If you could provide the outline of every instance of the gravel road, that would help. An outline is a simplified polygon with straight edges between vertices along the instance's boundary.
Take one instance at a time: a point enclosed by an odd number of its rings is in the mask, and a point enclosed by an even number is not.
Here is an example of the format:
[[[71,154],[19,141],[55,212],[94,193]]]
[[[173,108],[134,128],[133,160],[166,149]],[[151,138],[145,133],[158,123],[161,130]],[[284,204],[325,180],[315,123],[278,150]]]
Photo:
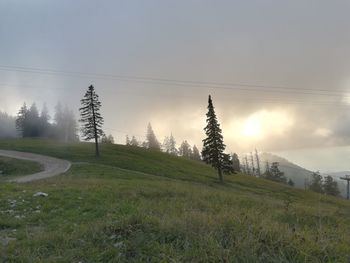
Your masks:
[[[37,173],[29,175],[19,177],[9,180],[11,182],[24,183],[42,179],[55,176],[64,173],[70,169],[71,163],[68,161],[55,158],[36,154],[23,152],[3,150],[0,150],[0,156],[8,157],[18,159],[33,161],[39,163],[44,167],[44,171]]]

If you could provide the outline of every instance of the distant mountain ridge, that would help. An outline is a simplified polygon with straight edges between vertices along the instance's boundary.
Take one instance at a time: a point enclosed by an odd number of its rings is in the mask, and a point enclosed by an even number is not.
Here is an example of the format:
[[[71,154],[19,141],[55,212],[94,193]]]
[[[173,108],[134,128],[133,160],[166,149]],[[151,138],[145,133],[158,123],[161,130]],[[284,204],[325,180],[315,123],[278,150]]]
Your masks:
[[[263,153],[259,155],[260,159],[262,172],[266,171],[265,170],[265,163],[268,162],[271,164],[273,162],[278,162],[281,171],[284,172],[286,177],[291,180],[295,183],[295,187],[305,189],[305,185],[310,181],[311,176],[313,172],[306,169],[293,163],[282,157],[269,153]],[[332,176],[338,183],[339,190],[341,191],[341,195],[345,197],[346,195],[346,187],[345,182],[339,178],[345,175],[350,175],[350,171],[339,171],[341,172],[322,173],[321,175],[324,177],[328,175]]]
[[[293,163],[282,157],[269,153],[263,153],[259,155],[262,169],[262,172],[266,171],[265,170],[265,166],[266,162],[272,163],[273,162],[278,162],[280,170],[285,173],[285,176],[289,179],[290,179],[295,183],[295,187],[300,188],[305,188],[305,184],[310,180],[312,173],[312,171],[310,171],[304,168]]]

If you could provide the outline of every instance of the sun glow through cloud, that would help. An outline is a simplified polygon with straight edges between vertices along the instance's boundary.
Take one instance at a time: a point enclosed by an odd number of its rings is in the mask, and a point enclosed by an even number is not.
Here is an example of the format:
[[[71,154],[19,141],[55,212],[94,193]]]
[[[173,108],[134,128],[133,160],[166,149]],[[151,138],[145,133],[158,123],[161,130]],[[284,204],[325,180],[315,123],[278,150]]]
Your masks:
[[[249,116],[242,122],[241,127],[241,136],[250,138],[250,139],[254,138],[258,140],[260,139],[264,139],[268,136],[272,135],[276,136],[280,136],[284,134],[293,124],[293,119],[290,114],[285,111],[278,110],[272,111],[265,110],[261,110],[254,113]]]
[[[263,109],[255,112],[245,117],[245,118],[233,120],[230,125],[231,132],[226,134],[229,140],[235,145],[241,148],[245,148],[254,147],[260,142],[278,137],[281,138],[287,134],[294,124],[294,120],[293,115],[285,110],[267,110]]]
[[[262,131],[261,128],[261,121],[253,116],[244,121],[244,123],[242,129],[242,134],[247,137],[259,137],[259,134],[260,136]]]

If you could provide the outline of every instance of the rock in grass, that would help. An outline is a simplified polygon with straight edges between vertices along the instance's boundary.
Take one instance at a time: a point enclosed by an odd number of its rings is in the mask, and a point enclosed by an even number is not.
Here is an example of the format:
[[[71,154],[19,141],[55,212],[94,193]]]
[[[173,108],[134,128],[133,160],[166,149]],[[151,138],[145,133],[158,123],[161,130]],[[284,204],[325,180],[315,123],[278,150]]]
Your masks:
[[[35,197],[41,196],[42,197],[46,197],[49,195],[46,193],[42,192],[38,192],[33,195]]]

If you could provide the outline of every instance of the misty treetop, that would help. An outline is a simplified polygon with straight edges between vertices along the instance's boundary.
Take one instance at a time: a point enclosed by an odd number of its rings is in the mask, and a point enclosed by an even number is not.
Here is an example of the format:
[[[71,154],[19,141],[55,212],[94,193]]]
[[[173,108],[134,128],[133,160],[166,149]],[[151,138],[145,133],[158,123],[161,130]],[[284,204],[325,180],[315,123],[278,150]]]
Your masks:
[[[184,140],[179,148],[179,155],[186,158],[191,158],[192,154],[192,150],[190,145],[187,141],[186,139],[185,142]]]
[[[100,140],[101,143],[104,144],[114,144],[115,142],[114,138],[110,133],[108,136],[105,134],[103,134]]]
[[[164,152],[165,152],[172,155],[178,155],[178,151],[176,147],[176,141],[172,133],[169,137],[167,135],[165,138],[163,144],[163,148]]]
[[[98,144],[99,138],[103,136],[104,134],[102,127],[104,120],[100,112],[101,105],[102,105],[96,92],[93,85],[90,85],[88,89],[85,94],[83,99],[81,99],[81,104],[83,106],[79,109],[81,117],[80,121],[82,124],[82,128],[81,130],[83,138],[88,141],[94,139],[95,141],[95,155],[99,157],[99,149]]]
[[[72,110],[70,110],[66,105],[63,110],[60,103],[56,106],[55,111],[55,117],[53,122],[50,122],[51,118],[48,109],[45,103],[40,113],[35,103],[34,103],[28,108],[25,102],[22,107],[19,109],[15,123],[17,131],[19,136],[24,138],[27,137],[34,137],[49,138],[61,140],[66,141],[75,141],[79,139],[77,132],[78,128],[74,115]]]
[[[177,148],[176,141],[172,133],[164,138],[163,144],[160,144],[156,136],[151,124],[149,122],[147,129],[146,141],[142,142],[138,141],[134,135],[130,140],[129,135],[126,135],[126,140],[125,142],[126,146],[140,147],[148,149],[154,149],[152,150],[162,151],[168,154],[198,161],[201,161],[201,155],[196,145],[192,146],[186,141],[188,140],[183,141],[178,150]]]
[[[150,149],[160,151],[161,149],[161,145],[156,137],[156,136],[153,130],[151,123],[149,123],[147,128],[146,139],[146,145],[148,149]]]
[[[230,155],[232,156],[231,157],[233,169],[235,173],[240,172],[241,172],[241,166],[239,158],[237,154],[235,153],[234,153]]]

